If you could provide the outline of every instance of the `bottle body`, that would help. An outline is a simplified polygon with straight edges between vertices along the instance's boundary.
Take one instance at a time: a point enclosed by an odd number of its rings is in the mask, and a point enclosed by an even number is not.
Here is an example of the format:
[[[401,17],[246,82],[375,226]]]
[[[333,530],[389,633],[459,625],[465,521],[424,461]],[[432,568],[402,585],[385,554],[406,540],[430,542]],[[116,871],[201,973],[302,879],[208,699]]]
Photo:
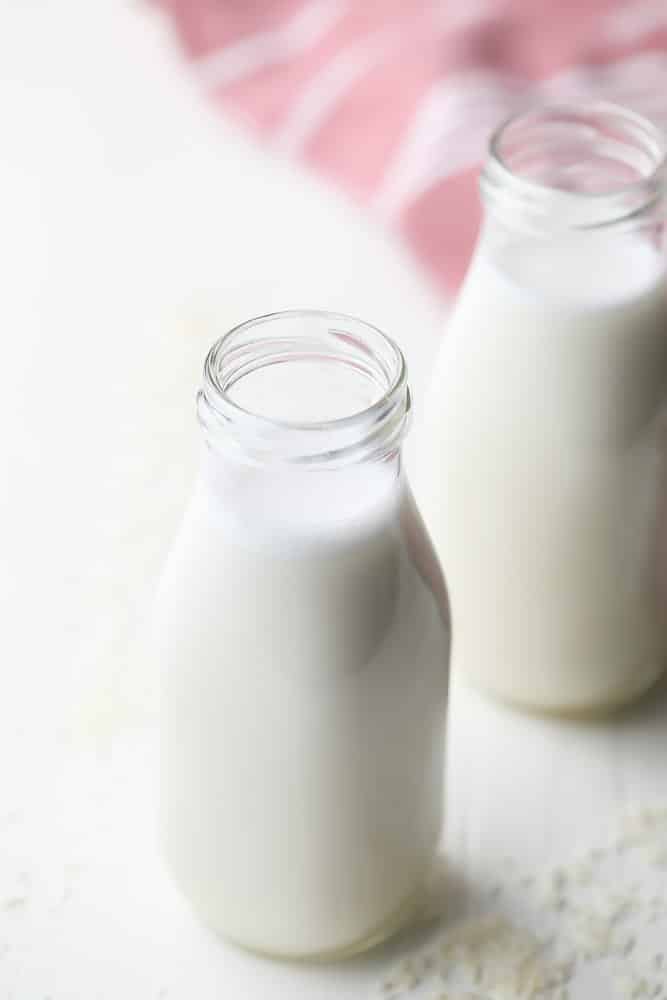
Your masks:
[[[660,232],[654,223],[644,231],[595,230],[521,234],[488,218],[444,340],[427,407],[418,496],[448,578],[452,605],[455,669],[487,692],[530,709],[583,714],[611,709],[637,697],[657,679],[667,662],[667,608],[664,581],[667,469],[667,284]]]
[[[393,930],[414,900],[437,849],[441,829],[444,736],[450,635],[445,591],[437,562],[400,469],[400,458],[333,469],[245,466],[206,450],[201,474],[158,592],[153,625],[154,645],[162,671],[162,740],[161,837],[168,866],[198,914],[209,925],[243,946],[271,955],[303,958],[342,955],[364,947]]]
[[[440,464],[424,485],[423,508],[448,576],[455,633],[454,663],[466,677],[501,698],[531,707],[570,713],[612,707],[641,694],[662,672],[667,654],[667,626],[659,587],[667,434],[661,403],[667,380],[667,303],[661,281],[652,282],[638,296],[602,311],[558,306],[548,310],[491,269],[482,249],[445,339],[429,409],[429,447],[436,450]]]

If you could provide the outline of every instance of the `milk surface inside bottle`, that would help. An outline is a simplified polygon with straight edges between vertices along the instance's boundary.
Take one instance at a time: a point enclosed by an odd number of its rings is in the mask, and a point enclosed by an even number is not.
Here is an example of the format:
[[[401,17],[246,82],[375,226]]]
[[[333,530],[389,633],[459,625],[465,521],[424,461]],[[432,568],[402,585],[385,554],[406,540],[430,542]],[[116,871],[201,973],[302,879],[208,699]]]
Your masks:
[[[665,139],[648,121],[613,105],[546,108],[514,118],[494,135],[481,181],[486,213],[478,245],[447,329],[428,398],[416,482],[418,499],[447,576],[452,606],[454,668],[480,688],[507,701],[533,709],[576,713],[611,709],[642,694],[662,672],[667,658],[667,291],[664,242]]]
[[[206,441],[201,473],[158,592],[152,632],[163,679],[161,829],[164,854],[175,879],[204,921],[239,943],[263,952],[284,957],[336,956],[362,949],[394,930],[408,915],[436,851],[441,830],[444,735],[450,634],[444,581],[403,474],[400,450],[410,403],[401,351],[373,327],[345,316],[295,311],[250,321],[219,340],[208,356],[198,410]]]

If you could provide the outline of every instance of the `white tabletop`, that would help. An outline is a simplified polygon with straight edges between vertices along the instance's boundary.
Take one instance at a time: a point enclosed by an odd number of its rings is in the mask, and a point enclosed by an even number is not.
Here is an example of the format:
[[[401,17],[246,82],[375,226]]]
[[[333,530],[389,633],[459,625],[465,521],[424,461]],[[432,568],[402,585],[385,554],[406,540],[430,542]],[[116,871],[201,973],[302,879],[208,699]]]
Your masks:
[[[444,323],[445,309],[400,247],[380,235],[354,207],[293,165],[274,161],[203,103],[181,62],[166,25],[148,4],[31,1],[0,5],[0,119],[3,123],[0,189],[3,355],[0,551],[0,597],[3,626],[0,636],[0,1000],[147,1000],[151,998],[349,998],[370,995],[391,958],[387,950],[339,967],[294,967],[259,961],[222,944],[196,924],[159,866],[153,835],[154,680],[135,640],[164,554],[186,498],[197,449],[193,397],[204,350],[221,330],[243,317],[286,306],[313,305],[360,314],[386,329],[404,344],[418,400]],[[539,872],[582,846],[603,842],[610,823],[633,802],[656,803],[665,795],[667,684],[619,720],[590,724],[538,720],[508,712],[464,690],[453,690],[449,738],[446,847],[454,884],[472,897],[508,874],[508,856]],[[603,975],[592,991],[571,996],[608,996]],[[461,894],[452,890],[450,917],[455,917]],[[393,947],[400,953],[414,943],[405,938]]]

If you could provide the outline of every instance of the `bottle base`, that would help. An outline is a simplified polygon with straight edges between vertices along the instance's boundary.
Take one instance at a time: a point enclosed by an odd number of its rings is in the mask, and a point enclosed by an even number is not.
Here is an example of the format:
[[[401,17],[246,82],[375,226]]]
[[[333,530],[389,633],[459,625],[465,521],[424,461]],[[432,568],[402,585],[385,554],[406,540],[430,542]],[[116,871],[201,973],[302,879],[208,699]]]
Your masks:
[[[575,721],[588,721],[602,720],[631,708],[633,704],[646,696],[661,680],[665,674],[665,663],[651,669],[642,671],[638,681],[621,689],[607,692],[604,698],[579,702],[563,701],[556,699],[550,702],[508,694],[478,680],[467,671],[461,670],[457,671],[457,675],[463,682],[465,686],[476,691],[485,697],[518,712],[534,716],[560,718]]]
[[[424,896],[424,884],[420,884],[418,888],[384,921],[361,939],[349,944],[336,948],[304,953],[297,951],[280,950],[256,945],[239,939],[196,909],[195,914],[209,929],[236,947],[262,958],[284,962],[306,964],[322,964],[349,960],[380,945],[411,924],[419,912]]]

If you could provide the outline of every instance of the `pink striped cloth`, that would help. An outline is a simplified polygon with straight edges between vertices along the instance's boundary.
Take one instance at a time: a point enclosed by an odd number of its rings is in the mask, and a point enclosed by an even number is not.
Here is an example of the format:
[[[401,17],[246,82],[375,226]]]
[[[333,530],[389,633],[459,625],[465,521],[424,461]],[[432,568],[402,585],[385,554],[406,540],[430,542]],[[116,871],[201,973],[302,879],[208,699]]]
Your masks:
[[[504,117],[530,103],[581,98],[602,98],[625,103],[667,127],[667,0],[500,0],[153,0],[172,15],[184,45],[205,90],[283,152],[299,157],[372,209],[383,222],[400,230],[442,288],[455,288],[465,270],[480,219],[475,177],[491,129]]]

